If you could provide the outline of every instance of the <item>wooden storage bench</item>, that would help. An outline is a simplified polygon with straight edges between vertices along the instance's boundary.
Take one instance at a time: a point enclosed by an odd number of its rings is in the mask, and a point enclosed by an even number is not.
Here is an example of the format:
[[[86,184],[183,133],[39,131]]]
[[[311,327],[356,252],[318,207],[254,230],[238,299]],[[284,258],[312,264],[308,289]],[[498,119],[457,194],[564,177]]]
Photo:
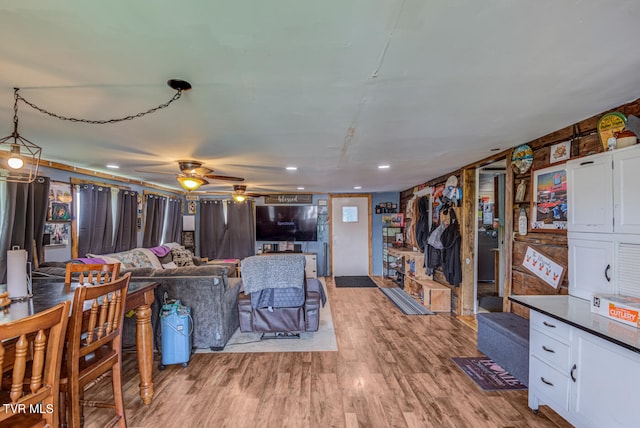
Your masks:
[[[405,281],[410,281],[422,289],[424,297],[424,306],[435,312],[451,312],[451,289],[447,286],[430,279],[418,279],[409,277],[405,277]]]
[[[528,385],[529,371],[529,320],[512,313],[504,312],[495,312],[491,313],[477,313],[478,329],[478,349],[519,380],[522,384]]]

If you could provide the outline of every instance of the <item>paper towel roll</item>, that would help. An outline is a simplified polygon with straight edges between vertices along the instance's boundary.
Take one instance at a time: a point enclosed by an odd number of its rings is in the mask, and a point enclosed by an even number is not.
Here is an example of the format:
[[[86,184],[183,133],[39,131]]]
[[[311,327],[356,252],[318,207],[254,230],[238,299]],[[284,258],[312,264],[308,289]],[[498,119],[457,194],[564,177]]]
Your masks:
[[[12,302],[10,308],[10,312],[11,320],[18,320],[24,318],[28,316],[33,315],[34,311],[33,310],[33,303],[32,299],[28,299],[30,300],[17,302]]]
[[[27,275],[26,271],[27,267],[27,254],[26,250],[16,249],[15,248],[7,251],[7,289],[10,298],[23,298],[28,295],[27,282]]]

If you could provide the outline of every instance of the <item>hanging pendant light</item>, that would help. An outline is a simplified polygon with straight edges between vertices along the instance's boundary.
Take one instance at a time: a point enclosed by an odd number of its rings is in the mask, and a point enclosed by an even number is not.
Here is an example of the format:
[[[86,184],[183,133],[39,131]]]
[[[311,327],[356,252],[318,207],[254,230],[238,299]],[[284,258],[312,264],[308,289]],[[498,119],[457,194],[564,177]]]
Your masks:
[[[14,88],[14,129],[12,134],[4,138],[0,139],[0,150],[3,151],[0,156],[7,159],[0,162],[0,181],[30,183],[34,181],[37,176],[42,148],[38,146],[20,135],[18,131],[18,88]]]

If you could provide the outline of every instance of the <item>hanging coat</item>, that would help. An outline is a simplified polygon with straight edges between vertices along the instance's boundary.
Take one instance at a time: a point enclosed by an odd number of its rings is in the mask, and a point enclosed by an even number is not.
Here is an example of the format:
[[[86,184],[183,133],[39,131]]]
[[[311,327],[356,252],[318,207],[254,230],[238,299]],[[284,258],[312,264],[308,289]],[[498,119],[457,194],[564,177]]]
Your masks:
[[[462,280],[462,272],[460,255],[461,245],[461,237],[459,224],[453,208],[449,209],[450,219],[450,223],[441,235],[441,240],[444,248],[441,250],[442,258],[442,266],[443,272],[448,283],[454,286],[459,286]]]
[[[424,252],[427,244],[427,240],[430,232],[429,228],[428,219],[428,198],[423,197],[418,200],[418,204],[419,216],[416,224],[415,231],[416,241],[421,251]]]

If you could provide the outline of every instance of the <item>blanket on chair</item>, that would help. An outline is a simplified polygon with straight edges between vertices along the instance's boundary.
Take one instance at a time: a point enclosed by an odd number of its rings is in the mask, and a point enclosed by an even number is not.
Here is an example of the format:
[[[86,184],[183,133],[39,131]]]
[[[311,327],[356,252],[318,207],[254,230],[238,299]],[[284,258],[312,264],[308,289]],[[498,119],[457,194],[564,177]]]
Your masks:
[[[272,288],[293,288],[304,289],[305,264],[306,260],[303,254],[275,254],[273,255],[252,256],[244,259],[241,263],[242,280],[245,294],[251,293]]]

